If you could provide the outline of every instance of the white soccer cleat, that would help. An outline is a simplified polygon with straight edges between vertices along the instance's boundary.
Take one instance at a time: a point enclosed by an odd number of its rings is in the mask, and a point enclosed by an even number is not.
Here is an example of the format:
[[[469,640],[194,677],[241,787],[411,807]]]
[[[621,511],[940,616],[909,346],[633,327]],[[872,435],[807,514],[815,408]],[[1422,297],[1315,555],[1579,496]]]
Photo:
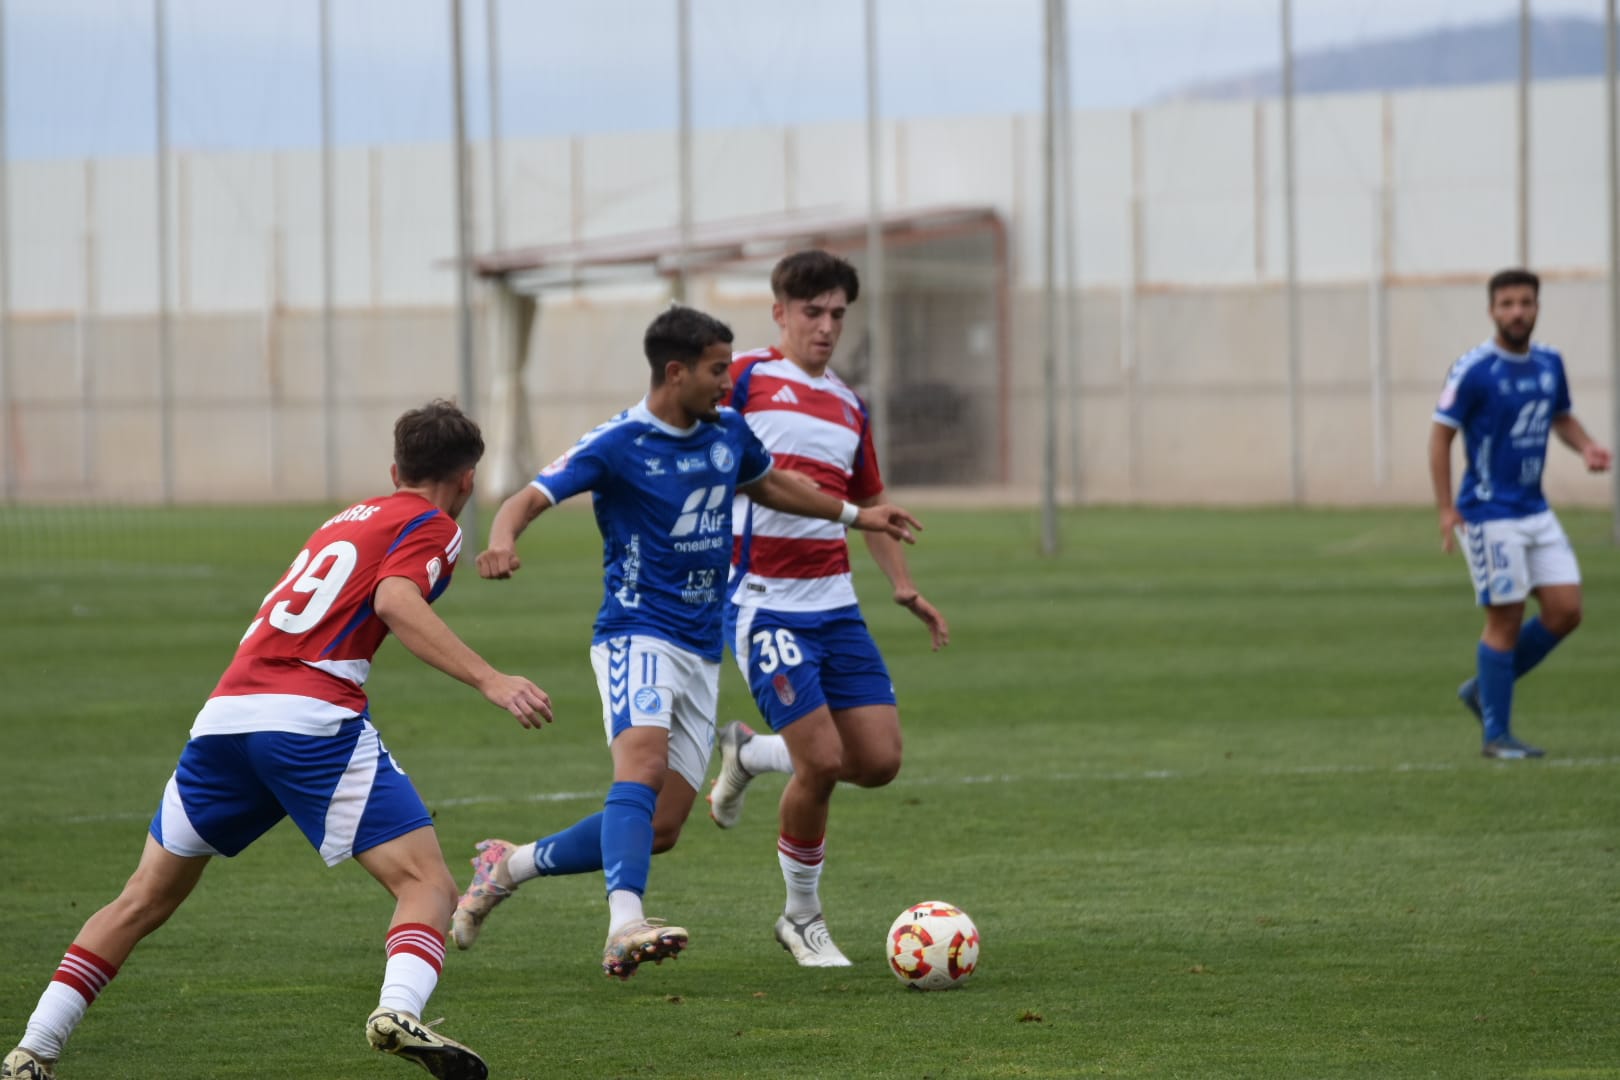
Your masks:
[[[0,1063],[0,1078],[7,1080],[55,1080],[55,1061],[43,1058],[31,1051],[19,1046],[8,1053]]]
[[[487,1080],[488,1068],[485,1062],[471,1049],[432,1030],[431,1026],[409,1013],[380,1006],[367,1018],[366,1029],[368,1042],[377,1051],[397,1056],[416,1063],[438,1080]]]
[[[740,763],[740,749],[756,734],[746,723],[735,721],[724,726],[718,734],[716,741],[719,750],[720,764],[719,771],[706,798],[711,819],[721,828],[731,828],[739,821],[748,784],[754,778]]]
[[[474,876],[466,891],[460,897],[452,917],[451,936],[459,950],[466,950],[472,947],[488,914],[502,901],[516,891],[516,885],[512,883],[506,862],[508,857],[518,846],[501,839],[486,839],[475,846],[478,853],[470,862],[474,870]]]
[[[847,967],[853,964],[832,941],[823,915],[819,912],[803,921],[796,920],[784,913],[775,924],[775,938],[793,957],[801,967]]]

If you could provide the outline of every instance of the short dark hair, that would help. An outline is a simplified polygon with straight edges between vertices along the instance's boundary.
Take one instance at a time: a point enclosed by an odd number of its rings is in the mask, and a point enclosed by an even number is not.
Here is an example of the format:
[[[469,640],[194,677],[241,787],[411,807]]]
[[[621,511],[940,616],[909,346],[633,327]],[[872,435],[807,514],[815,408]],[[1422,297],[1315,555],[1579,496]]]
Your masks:
[[[698,361],[704,351],[717,344],[731,344],[734,340],[733,332],[726,324],[702,311],[677,304],[673,304],[649,324],[644,336],[644,352],[652,370],[653,385],[660,385],[664,381],[666,364],[672,360],[681,362],[690,367]]]
[[[809,300],[839,288],[844,291],[847,303],[855,303],[859,293],[859,278],[855,269],[848,261],[822,250],[806,250],[786,256],[777,263],[771,275],[772,292],[778,301],[793,300]]]
[[[1538,275],[1526,269],[1520,268],[1510,268],[1499,271],[1490,278],[1488,285],[1488,297],[1493,302],[1498,291],[1504,288],[1519,286],[1529,286],[1539,298],[1540,279]]]
[[[479,426],[454,403],[444,399],[436,399],[421,407],[406,412],[399,417],[394,427],[394,460],[401,484],[412,485],[452,479],[477,464],[483,455],[485,447]]]

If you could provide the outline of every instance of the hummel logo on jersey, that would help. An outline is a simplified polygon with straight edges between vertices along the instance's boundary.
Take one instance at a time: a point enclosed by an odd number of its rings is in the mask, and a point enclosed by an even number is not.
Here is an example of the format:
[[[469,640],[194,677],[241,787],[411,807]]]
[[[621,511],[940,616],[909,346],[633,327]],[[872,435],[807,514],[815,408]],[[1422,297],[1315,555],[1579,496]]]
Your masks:
[[[770,399],[779,403],[797,405],[799,402],[791,387],[783,385],[774,395]]]

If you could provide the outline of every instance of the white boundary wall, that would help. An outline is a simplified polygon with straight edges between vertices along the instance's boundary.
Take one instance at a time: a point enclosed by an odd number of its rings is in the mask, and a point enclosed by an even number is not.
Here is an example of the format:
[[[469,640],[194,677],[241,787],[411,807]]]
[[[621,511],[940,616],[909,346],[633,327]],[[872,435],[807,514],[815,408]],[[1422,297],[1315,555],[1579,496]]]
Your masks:
[[[1088,500],[1261,502],[1288,498],[1280,106],[1272,102],[1174,105],[1074,115],[1079,404],[1062,483]],[[1512,260],[1516,215],[1512,85],[1300,99],[1296,102],[1308,502],[1400,502],[1426,499],[1421,457],[1429,407],[1448,362],[1487,334],[1483,278]],[[319,498],[322,493],[320,156],[303,151],[174,155],[169,240],[175,340],[177,500]],[[20,499],[159,498],[156,168],[150,157],[12,163],[12,445]],[[374,488],[392,416],[429,395],[455,393],[452,162],[448,144],[349,148],[337,152],[335,243],[341,491]],[[892,121],[884,126],[884,206],[993,205],[1006,217],[1012,240],[1011,486],[1034,491],[1039,479],[1040,118],[1028,115]],[[1577,79],[1534,86],[1530,210],[1531,263],[1548,277],[1540,336],[1566,351],[1578,410],[1594,433],[1609,440],[1602,82]],[[508,247],[601,237],[671,226],[677,218],[675,134],[663,132],[504,141],[502,186]],[[866,154],[860,123],[699,132],[695,149],[695,213],[700,222],[817,208],[865,212]],[[529,392],[541,459],[641,390],[640,334],[656,295],[548,299],[539,327]],[[770,335],[765,296],[712,290],[698,298],[733,320],[748,345]],[[1604,503],[1608,486],[1559,461],[1548,480],[1557,498]],[[475,152],[473,192],[487,193],[488,148]],[[489,245],[489,207],[479,205],[474,235]]]

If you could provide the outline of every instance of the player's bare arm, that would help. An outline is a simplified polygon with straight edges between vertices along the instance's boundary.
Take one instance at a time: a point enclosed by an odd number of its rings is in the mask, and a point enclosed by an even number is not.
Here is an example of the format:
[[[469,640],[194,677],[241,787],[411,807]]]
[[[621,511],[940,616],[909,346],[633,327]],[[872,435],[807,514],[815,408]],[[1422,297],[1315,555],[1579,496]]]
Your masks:
[[[820,484],[807,473],[795,469],[779,468],[774,468],[773,472],[803,485],[812,490],[820,490]]]
[[[476,557],[476,564],[480,577],[488,579],[506,579],[522,566],[515,549],[517,539],[533,520],[551,506],[550,499],[533,485],[527,485],[503,501],[491,526],[488,547]]]
[[[915,543],[915,532],[922,529],[920,522],[905,509],[890,504],[856,507],[826,493],[807,487],[801,482],[778,474],[779,470],[771,469],[762,479],[737,489],[764,506],[786,513],[841,522],[850,527],[863,531],[880,533],[907,543]],[[852,507],[856,512],[851,517],[846,507]]]
[[[406,577],[387,577],[379,584],[372,599],[375,613],[410,652],[429,665],[479,690],[491,703],[515,716],[523,726],[534,728],[552,720],[552,706],[548,695],[528,679],[499,672],[465,643],[435,614],[415,583]]]
[[[1553,431],[1564,444],[1582,456],[1583,462],[1589,472],[1604,472],[1611,466],[1612,460],[1610,451],[1592,438],[1578,419],[1571,413],[1565,413],[1552,420]]]
[[[943,614],[925,599],[913,583],[903,549],[898,542],[880,532],[867,532],[863,534],[869,553],[891,583],[892,597],[895,603],[905,608],[922,621],[929,631],[933,650],[937,651],[949,644],[949,626]],[[879,506],[881,496],[874,496],[861,502],[863,506]]]
[[[1448,425],[1436,422],[1431,425],[1428,453],[1431,481],[1442,539],[1442,552],[1449,553],[1455,548],[1455,531],[1464,521],[1453,500],[1451,474],[1451,446],[1457,431]]]

